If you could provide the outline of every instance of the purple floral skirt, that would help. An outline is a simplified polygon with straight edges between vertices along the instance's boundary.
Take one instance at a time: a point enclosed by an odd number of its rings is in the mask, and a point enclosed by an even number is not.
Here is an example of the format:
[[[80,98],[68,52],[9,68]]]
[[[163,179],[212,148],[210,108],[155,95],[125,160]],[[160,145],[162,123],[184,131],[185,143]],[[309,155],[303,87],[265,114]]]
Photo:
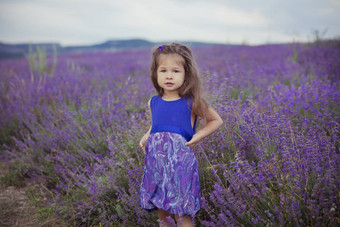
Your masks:
[[[200,208],[200,187],[198,165],[194,154],[192,150],[189,146],[185,146],[186,140],[182,135],[168,132],[158,132],[150,134],[145,146],[145,166],[141,186],[141,190],[140,198],[142,207],[150,211],[157,209],[162,209],[172,214],[176,214],[180,216],[187,215],[194,215]]]

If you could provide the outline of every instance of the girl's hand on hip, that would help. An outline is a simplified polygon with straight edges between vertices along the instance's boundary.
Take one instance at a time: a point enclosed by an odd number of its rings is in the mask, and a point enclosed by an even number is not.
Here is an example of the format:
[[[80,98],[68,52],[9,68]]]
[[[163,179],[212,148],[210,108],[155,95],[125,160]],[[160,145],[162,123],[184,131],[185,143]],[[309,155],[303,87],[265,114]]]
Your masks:
[[[140,140],[140,141],[139,145],[145,155],[145,147],[146,141],[144,137]]]
[[[192,139],[186,143],[185,144],[186,146],[190,146],[192,149],[199,141],[199,140],[196,135],[197,134],[193,135]]]

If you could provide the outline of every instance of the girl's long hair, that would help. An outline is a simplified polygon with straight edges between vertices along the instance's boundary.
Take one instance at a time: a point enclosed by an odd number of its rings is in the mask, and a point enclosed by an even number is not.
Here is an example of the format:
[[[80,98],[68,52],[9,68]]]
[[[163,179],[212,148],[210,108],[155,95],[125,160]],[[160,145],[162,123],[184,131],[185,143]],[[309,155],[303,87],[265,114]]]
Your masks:
[[[176,43],[172,43],[172,44],[160,46],[154,49],[152,55],[152,60],[150,72],[150,76],[154,86],[156,88],[158,95],[163,96],[164,90],[158,85],[157,78],[157,71],[159,64],[159,56],[163,54],[165,55],[170,54],[177,54],[181,56],[184,60],[183,64],[185,71],[185,77],[183,85],[179,89],[179,96],[192,98],[192,110],[195,115],[200,117],[206,119],[208,111],[208,105],[203,96],[203,89],[201,79],[201,75],[198,69],[197,64],[193,56],[191,50],[187,46],[180,44]]]

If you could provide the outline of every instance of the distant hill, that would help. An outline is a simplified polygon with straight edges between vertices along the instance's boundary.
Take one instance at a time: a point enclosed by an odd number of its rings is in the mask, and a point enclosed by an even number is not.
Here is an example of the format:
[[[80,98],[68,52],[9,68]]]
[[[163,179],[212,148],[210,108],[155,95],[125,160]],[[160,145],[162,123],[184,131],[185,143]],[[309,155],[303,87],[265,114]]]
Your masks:
[[[29,49],[31,48],[32,50],[36,51],[37,47],[43,49],[48,53],[52,53],[54,48],[58,52],[62,52],[63,48],[57,43],[37,43],[31,44],[27,43],[19,44],[10,44],[0,43],[0,59],[9,58],[16,58],[25,56],[25,54],[29,53]]]
[[[29,51],[30,47],[34,51],[36,51],[37,47],[41,48],[48,53],[53,53],[54,49],[59,53],[85,52],[108,51],[115,51],[133,49],[151,48],[154,46],[162,44],[141,39],[130,39],[128,40],[110,40],[103,43],[91,45],[67,46],[62,46],[57,43],[30,43],[12,44],[0,43],[0,59],[11,58],[17,58],[25,56]],[[205,45],[219,45],[216,43],[194,42],[186,41],[188,42],[182,42],[188,44],[192,47],[200,46]],[[161,43],[167,43],[166,41]]]

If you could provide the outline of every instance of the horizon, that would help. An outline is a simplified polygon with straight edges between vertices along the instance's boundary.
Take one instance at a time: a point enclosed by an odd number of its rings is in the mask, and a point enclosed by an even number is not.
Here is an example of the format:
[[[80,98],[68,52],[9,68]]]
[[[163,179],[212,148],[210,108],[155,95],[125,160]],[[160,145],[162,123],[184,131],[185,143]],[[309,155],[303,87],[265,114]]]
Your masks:
[[[316,41],[339,41],[340,39],[340,35],[339,37],[331,38],[326,38],[314,37],[314,39],[306,40],[293,40],[285,42],[268,42],[253,44],[245,42],[243,43],[227,43],[209,42],[198,40],[186,40],[164,41],[153,41],[146,39],[142,38],[110,39],[104,40],[100,42],[81,44],[83,43],[75,44],[66,44],[66,45],[59,42],[51,42],[47,41],[35,42],[26,41],[28,42],[7,42],[0,40],[0,44],[11,45],[30,45],[28,44],[37,45],[58,45],[61,47],[81,47],[92,46],[107,43],[105,42],[116,41],[127,41],[140,40],[152,43],[153,44],[157,44],[161,43],[166,44],[173,42],[184,43],[201,43],[209,45],[236,45],[234,46],[243,45],[250,46],[273,45],[281,44],[302,43],[312,43]]]

